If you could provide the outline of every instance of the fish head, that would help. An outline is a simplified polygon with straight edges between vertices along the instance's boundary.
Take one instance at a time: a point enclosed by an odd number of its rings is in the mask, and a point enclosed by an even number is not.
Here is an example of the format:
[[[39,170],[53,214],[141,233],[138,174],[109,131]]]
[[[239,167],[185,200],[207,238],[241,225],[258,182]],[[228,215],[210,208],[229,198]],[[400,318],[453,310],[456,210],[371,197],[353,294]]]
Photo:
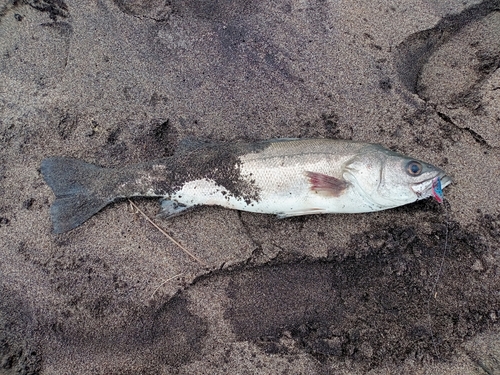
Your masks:
[[[383,209],[395,207],[414,202],[418,200],[433,197],[440,203],[443,197],[441,189],[449,185],[451,180],[442,169],[425,162],[388,150],[377,145],[370,145],[373,147],[363,151],[346,165],[345,178],[354,185],[360,194],[377,209]]]

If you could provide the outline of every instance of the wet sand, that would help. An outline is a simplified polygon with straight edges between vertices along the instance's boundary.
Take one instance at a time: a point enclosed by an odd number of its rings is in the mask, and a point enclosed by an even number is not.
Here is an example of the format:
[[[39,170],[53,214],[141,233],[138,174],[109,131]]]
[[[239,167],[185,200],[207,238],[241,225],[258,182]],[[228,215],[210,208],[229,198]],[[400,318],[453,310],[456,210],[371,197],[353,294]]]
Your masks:
[[[98,1],[0,1],[0,374],[494,374],[500,371],[500,278],[500,193],[500,1],[279,1]],[[205,263],[197,263],[152,226],[124,200],[106,208],[77,229],[61,235],[51,233],[49,209],[54,197],[38,171],[43,157],[70,156],[111,167],[171,156],[184,138],[224,141],[269,139],[281,137],[322,137],[348,139],[377,143],[444,168],[455,182],[445,190],[445,204],[428,200],[384,212],[354,215],[307,216],[281,220],[272,217],[205,206],[159,224]],[[159,208],[157,200],[137,199],[133,201],[153,219]]]

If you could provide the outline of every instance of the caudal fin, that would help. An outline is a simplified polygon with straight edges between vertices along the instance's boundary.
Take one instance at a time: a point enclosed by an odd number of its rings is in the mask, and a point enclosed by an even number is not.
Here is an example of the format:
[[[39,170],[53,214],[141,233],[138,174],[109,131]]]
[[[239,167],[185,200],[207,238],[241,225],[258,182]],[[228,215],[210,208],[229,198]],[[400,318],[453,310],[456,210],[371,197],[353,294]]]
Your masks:
[[[109,198],[111,192],[106,190],[105,182],[106,180],[106,169],[75,159],[63,157],[48,158],[43,160],[41,166],[41,172],[46,183],[50,186],[54,193],[56,198],[52,205],[50,210],[54,233],[62,233],[75,228],[83,223],[113,200]]]

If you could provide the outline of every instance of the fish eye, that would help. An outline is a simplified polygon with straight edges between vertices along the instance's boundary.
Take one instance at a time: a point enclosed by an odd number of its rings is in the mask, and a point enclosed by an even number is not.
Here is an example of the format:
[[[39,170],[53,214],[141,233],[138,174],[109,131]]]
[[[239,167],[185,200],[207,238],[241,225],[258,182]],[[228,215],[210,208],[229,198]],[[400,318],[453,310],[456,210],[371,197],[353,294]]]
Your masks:
[[[423,169],[421,163],[420,163],[416,161],[410,161],[407,165],[407,172],[411,175],[413,176],[417,176],[421,174]]]

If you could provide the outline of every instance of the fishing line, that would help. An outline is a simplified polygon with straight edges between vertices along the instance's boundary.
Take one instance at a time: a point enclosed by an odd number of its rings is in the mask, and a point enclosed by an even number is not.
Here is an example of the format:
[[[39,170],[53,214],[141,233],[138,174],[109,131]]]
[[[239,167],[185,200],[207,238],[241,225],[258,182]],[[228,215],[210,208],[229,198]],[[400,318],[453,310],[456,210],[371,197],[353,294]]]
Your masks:
[[[433,285],[432,291],[434,295],[435,299],[437,295],[436,289],[439,281],[439,279],[442,273],[443,266],[445,261],[446,253],[448,249],[449,227],[449,205],[448,201],[445,201],[444,207],[446,215],[445,240],[444,248],[443,253],[442,259],[440,263],[439,267],[434,286]]]
[[[440,262],[435,281],[431,289],[431,295],[427,302],[427,306],[429,323],[429,327],[430,333],[435,355],[438,357],[437,347],[435,337],[433,333],[432,324],[432,318],[430,310],[430,302],[432,298],[437,299],[437,291],[436,291],[439,280],[442,274],[447,252],[449,247],[449,216],[450,208],[448,200],[444,200],[443,205],[445,212],[446,217],[445,224],[445,240],[443,252],[441,262]]]

